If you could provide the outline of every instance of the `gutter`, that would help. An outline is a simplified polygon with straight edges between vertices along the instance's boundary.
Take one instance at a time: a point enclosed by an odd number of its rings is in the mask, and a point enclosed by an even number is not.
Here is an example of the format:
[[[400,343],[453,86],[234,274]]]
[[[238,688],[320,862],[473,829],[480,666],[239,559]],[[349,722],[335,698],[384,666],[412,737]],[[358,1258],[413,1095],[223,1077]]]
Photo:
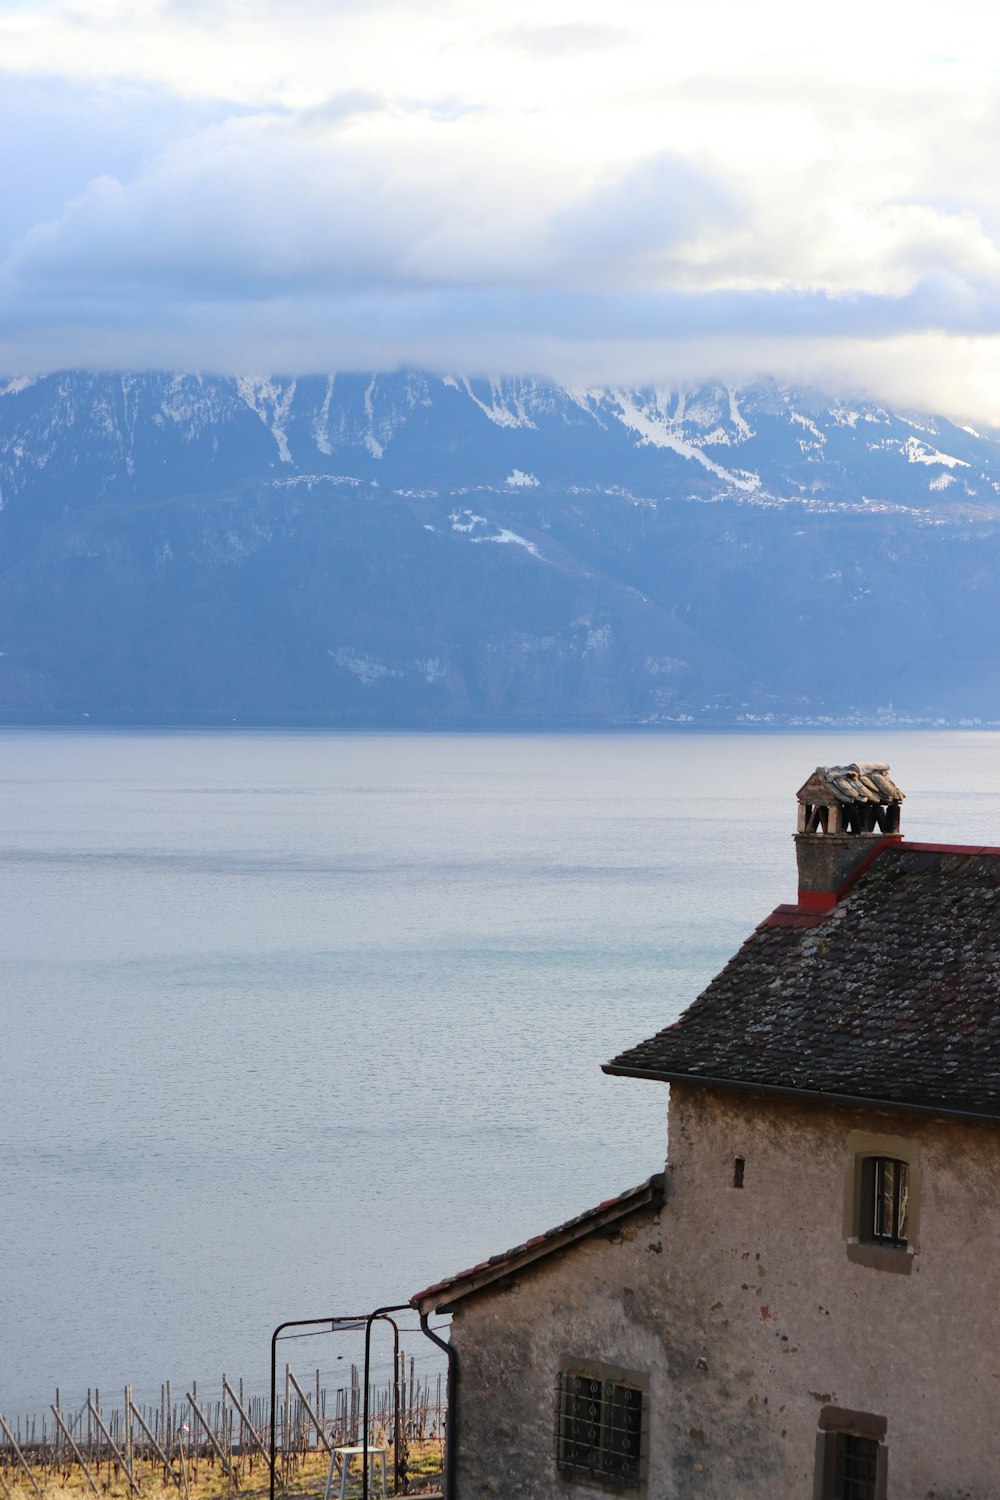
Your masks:
[[[838,1094],[828,1091],[741,1081],[695,1074],[620,1066],[609,1063],[602,1065],[602,1071],[609,1075],[672,1083],[687,1084],[737,1093],[764,1095],[788,1099],[878,1109],[886,1111],[947,1118],[982,1123],[1000,1124],[1000,1113],[915,1103],[864,1095]]]
[[[447,1389],[447,1428],[445,1448],[444,1500],[456,1500],[457,1434],[459,1370],[457,1351],[452,1344],[441,1339],[429,1326],[429,1312],[419,1311],[420,1323],[423,1333],[444,1351],[448,1360]]]

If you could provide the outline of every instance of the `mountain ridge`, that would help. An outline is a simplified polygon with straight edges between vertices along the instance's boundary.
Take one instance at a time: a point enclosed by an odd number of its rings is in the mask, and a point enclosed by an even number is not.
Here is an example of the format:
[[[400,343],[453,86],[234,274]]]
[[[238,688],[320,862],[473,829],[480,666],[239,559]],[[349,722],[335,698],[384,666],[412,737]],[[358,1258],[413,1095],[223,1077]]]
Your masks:
[[[0,722],[298,723],[431,727],[1000,720],[1000,674],[994,645],[1000,538],[1000,439],[947,419],[778,386],[581,390],[530,379],[477,381],[413,371],[391,375],[278,377],[67,373],[0,384]]]

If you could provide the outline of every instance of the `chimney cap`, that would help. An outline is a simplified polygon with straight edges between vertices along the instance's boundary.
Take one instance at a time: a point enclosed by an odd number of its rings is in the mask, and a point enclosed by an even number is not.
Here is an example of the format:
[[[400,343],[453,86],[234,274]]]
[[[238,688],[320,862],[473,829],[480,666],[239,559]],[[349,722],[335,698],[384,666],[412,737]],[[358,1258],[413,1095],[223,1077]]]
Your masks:
[[[836,803],[844,804],[868,803],[880,805],[897,804],[904,800],[904,794],[888,776],[889,765],[882,762],[855,762],[844,766],[818,767],[797,793],[799,803],[811,805]]]

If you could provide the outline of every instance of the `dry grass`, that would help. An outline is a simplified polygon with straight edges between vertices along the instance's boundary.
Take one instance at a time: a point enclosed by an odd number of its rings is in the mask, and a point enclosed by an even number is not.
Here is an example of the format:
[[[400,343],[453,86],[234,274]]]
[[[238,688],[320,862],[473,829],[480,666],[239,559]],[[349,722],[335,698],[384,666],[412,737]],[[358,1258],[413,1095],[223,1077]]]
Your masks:
[[[137,1470],[143,1500],[229,1500],[236,1492],[219,1464],[203,1457],[187,1461],[187,1493],[169,1480],[164,1480],[162,1466],[141,1464]],[[439,1481],[443,1464],[443,1441],[432,1439],[409,1443],[408,1486],[404,1493],[430,1495],[440,1489]],[[302,1500],[323,1495],[329,1463],[326,1453],[308,1453],[296,1460],[285,1490],[276,1488],[276,1499]],[[44,1500],[95,1500],[83,1473],[76,1464],[58,1471],[33,1470]],[[236,1466],[240,1494],[250,1500],[260,1500],[269,1495],[269,1475],[266,1463],[258,1457],[252,1464],[247,1460]],[[91,1472],[101,1500],[130,1500],[130,1488],[124,1474],[103,1464]],[[22,1471],[0,1468],[0,1476],[13,1500],[37,1500],[37,1495]],[[348,1492],[353,1497],[361,1496],[361,1465],[355,1460]]]

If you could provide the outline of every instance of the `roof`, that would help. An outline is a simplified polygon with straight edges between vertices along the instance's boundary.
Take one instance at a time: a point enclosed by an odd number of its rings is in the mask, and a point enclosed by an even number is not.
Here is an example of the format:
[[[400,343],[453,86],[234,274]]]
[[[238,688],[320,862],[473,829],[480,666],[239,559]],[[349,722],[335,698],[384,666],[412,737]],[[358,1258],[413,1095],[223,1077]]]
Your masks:
[[[856,762],[846,766],[818,767],[797,794],[798,801],[811,803],[836,801],[843,804],[864,803],[881,804],[900,803],[905,796],[888,775],[889,765],[882,762]]]
[[[618,1056],[604,1068],[608,1073],[801,1095],[1000,1120],[1000,849],[886,842],[849,891],[827,912],[781,906],[760,925],[725,968],[674,1024]]]
[[[513,1274],[595,1233],[611,1231],[630,1215],[644,1208],[660,1209],[665,1193],[665,1176],[661,1171],[647,1181],[616,1196],[548,1231],[413,1295],[411,1305],[421,1311],[448,1311],[465,1297],[505,1283]]]

